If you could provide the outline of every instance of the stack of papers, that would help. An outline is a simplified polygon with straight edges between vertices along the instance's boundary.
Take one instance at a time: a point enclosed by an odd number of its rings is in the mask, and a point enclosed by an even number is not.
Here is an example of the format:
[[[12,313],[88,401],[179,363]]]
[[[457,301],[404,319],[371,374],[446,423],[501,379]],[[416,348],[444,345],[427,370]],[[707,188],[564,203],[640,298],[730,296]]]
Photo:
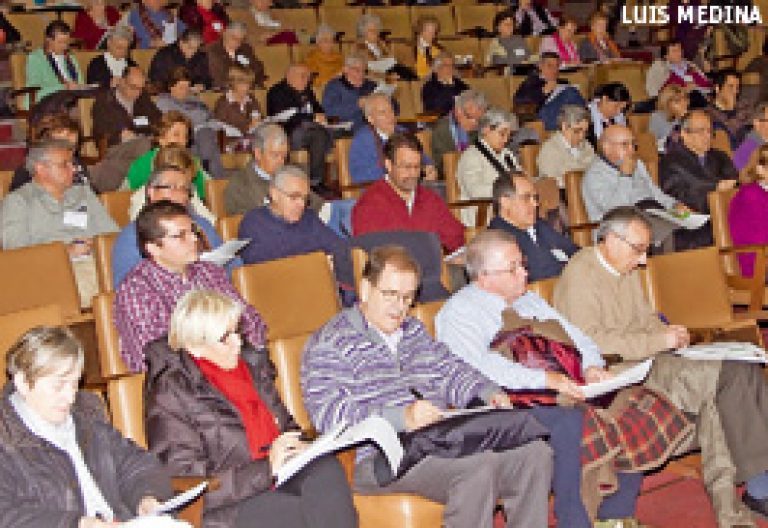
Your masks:
[[[609,379],[604,381],[588,384],[580,387],[586,398],[594,398],[617,390],[624,387],[640,382],[645,379],[652,365],[653,359],[648,359],[641,363],[624,371]]]
[[[655,216],[663,219],[680,227],[690,230],[694,230],[700,228],[708,222],[710,218],[708,214],[694,213],[688,213],[684,215],[680,215],[661,209],[647,209],[646,212]]]
[[[681,349],[675,350],[674,353],[691,360],[718,360],[741,361],[761,363],[768,363],[765,350],[751,343],[741,342],[718,342],[716,343],[700,344]]]
[[[224,243],[215,249],[205,252],[200,255],[199,260],[205,262],[211,262],[223,267],[231,260],[232,260],[241,249],[250,243],[250,239],[246,239],[244,240],[231,240]]]
[[[396,60],[392,57],[388,57],[377,60],[372,61],[368,61],[367,66],[370,71],[377,73],[385,73],[396,65]]]

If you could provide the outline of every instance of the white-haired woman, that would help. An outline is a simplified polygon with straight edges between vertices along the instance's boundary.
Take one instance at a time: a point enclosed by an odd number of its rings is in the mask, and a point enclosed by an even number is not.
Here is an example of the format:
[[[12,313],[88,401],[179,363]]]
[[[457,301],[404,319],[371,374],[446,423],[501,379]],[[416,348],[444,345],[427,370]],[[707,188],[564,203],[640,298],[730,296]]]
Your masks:
[[[243,527],[352,528],[357,526],[357,518],[344,472],[333,456],[321,457],[276,490],[272,484],[275,473],[288,459],[304,448],[294,421],[281,401],[274,383],[275,371],[265,350],[244,346],[237,327],[243,307],[228,297],[213,291],[191,290],[179,300],[172,315],[168,337],[151,343],[145,351],[148,367],[145,386],[147,435],[150,448],[177,475],[216,476],[221,486],[206,495],[204,519],[206,528]]]

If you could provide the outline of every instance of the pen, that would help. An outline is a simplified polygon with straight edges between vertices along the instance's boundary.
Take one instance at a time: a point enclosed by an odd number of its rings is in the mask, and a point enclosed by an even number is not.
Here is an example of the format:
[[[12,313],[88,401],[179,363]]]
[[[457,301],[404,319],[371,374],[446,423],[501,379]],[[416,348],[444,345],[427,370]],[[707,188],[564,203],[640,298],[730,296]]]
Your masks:
[[[409,389],[412,395],[418,400],[423,400],[424,398],[421,392],[415,388],[412,387]]]

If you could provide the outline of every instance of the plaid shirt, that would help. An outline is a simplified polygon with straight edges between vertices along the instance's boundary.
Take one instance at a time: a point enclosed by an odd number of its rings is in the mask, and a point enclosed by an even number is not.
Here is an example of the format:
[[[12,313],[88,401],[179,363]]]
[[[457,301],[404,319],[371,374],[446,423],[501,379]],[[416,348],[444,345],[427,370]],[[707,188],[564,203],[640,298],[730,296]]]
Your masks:
[[[144,347],[150,342],[168,333],[171,315],[178,299],[187,292],[194,289],[210,289],[227,295],[241,303],[245,307],[240,321],[244,337],[256,348],[264,347],[266,338],[266,328],[259,314],[239,294],[230,282],[224,269],[212,263],[196,262],[189,265],[185,276],[170,271],[158,265],[150,259],[144,259],[129,273],[117,289],[114,307],[114,319],[120,338],[120,352],[129,369],[135,372],[145,370],[144,357]]]

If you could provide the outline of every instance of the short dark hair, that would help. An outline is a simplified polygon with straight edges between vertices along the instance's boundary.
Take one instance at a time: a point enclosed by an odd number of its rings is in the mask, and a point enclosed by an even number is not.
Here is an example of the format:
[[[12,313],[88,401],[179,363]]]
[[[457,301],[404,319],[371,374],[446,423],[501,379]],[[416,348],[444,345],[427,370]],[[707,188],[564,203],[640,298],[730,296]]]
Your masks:
[[[59,112],[57,113],[45,113],[39,120],[34,123],[30,123],[27,133],[28,141],[32,143],[39,142],[51,139],[53,133],[62,130],[73,132],[79,135],[80,131],[79,124],[66,113]]]
[[[510,17],[514,22],[515,16],[514,10],[509,9],[505,9],[498,12],[494,17],[492,26],[494,31],[498,34],[498,27],[502,21]]]
[[[166,90],[169,90],[178,83],[183,81],[187,81],[191,82],[192,78],[189,70],[184,66],[178,66],[173,68],[170,72],[166,85]]]
[[[678,46],[682,47],[682,43],[678,41],[672,41],[662,46],[660,51],[661,53],[661,57],[666,58],[668,55],[669,49],[674,46]]]
[[[717,71],[712,74],[712,80],[714,88],[717,90],[721,89],[727,81],[728,77],[736,77],[740,82],[741,78],[740,74],[737,70],[730,68],[722,69]]]
[[[595,96],[599,98],[601,97],[605,97],[614,102],[624,102],[631,103],[631,96],[628,90],[624,84],[619,82],[611,82],[599,86],[595,91]]]
[[[137,243],[140,253],[143,258],[151,258],[146,248],[148,244],[157,242],[167,234],[161,224],[161,220],[183,216],[190,217],[189,212],[184,206],[169,200],[161,200],[156,202],[146,204],[139,213],[136,219],[136,225]]]
[[[546,59],[555,59],[559,61],[561,61],[561,59],[558,53],[550,51],[547,51],[540,54],[540,62],[542,62]]]
[[[402,272],[412,272],[417,276],[417,280],[420,280],[421,271],[418,261],[410,254],[406,248],[398,245],[384,245],[375,248],[369,252],[367,261],[362,272],[362,277],[376,287],[386,266],[389,265]]]
[[[45,28],[44,33],[45,38],[53,39],[57,33],[71,34],[71,30],[70,26],[65,22],[61,20],[54,20],[48,24]]]
[[[524,173],[517,171],[511,171],[499,176],[493,183],[492,189],[493,211],[495,215],[499,215],[500,205],[500,198],[516,194],[515,178],[522,177],[526,177]]]
[[[191,40],[196,39],[202,41],[203,39],[201,30],[197,28],[192,27],[188,27],[180,34],[179,40],[184,42],[188,42]]]
[[[420,155],[423,151],[423,148],[419,140],[414,134],[407,132],[396,132],[388,140],[384,147],[385,158],[394,163],[396,151],[401,148],[406,148],[417,151]]]

